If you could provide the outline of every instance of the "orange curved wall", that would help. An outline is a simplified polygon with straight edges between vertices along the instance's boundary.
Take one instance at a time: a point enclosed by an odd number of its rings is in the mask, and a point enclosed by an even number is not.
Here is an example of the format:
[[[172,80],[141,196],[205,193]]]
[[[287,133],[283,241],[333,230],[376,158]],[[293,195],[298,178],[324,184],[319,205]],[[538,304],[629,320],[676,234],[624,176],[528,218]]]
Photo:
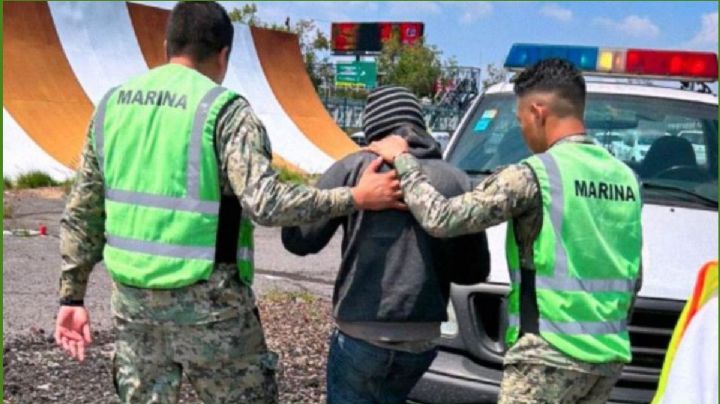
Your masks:
[[[3,105],[26,133],[46,152],[67,167],[74,168],[78,167],[81,150],[86,138],[86,130],[94,108],[75,76],[62,49],[47,3],[43,2],[3,2]]]
[[[165,28],[170,14],[168,10],[132,3],[127,3],[127,5],[136,37],[146,62],[149,68],[153,68],[166,63],[166,58],[164,45],[165,35]],[[277,154],[273,154],[273,164],[286,168],[296,172],[304,172],[300,168],[284,159]]]
[[[252,27],[251,30],[255,46],[262,68],[275,96],[287,114],[295,123],[310,141],[334,159],[338,160],[349,154],[358,150],[358,146],[340,129],[325,108],[317,94],[307,74],[300,49],[297,36],[293,34]]]
[[[170,11],[140,4],[127,3],[128,10],[138,43],[149,68],[153,68],[166,63],[167,60],[164,47],[165,34],[165,30]]]
[[[4,31],[3,56],[4,106],[26,133],[46,152],[61,163],[71,168],[77,168],[82,147],[86,139],[86,132],[94,107],[75,76],[65,55],[54,26],[50,11],[46,2],[3,2],[3,15]],[[253,36],[263,70],[275,95],[285,111],[307,137],[322,150],[337,160],[357,150],[357,146],[339,129],[324,108],[306,74],[296,35],[260,29],[253,29]],[[164,33],[169,11],[147,6],[127,3],[138,43],[149,68],[165,63]],[[274,163],[301,172],[298,167],[274,154]]]

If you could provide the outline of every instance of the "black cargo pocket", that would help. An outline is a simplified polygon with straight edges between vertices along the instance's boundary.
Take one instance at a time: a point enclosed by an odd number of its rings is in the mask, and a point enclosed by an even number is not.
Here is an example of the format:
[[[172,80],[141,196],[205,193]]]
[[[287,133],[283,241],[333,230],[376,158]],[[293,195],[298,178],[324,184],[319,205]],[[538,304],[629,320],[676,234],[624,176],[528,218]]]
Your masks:
[[[260,327],[262,330],[262,323],[260,315],[259,310],[256,306],[252,311],[257,320]]]
[[[264,374],[269,375],[273,375],[278,372],[279,366],[279,357],[277,353],[268,350],[266,353],[261,355],[260,360],[260,366]]]
[[[268,350],[266,353],[260,355],[259,364],[264,380],[261,393],[264,399],[264,402],[270,404],[277,404],[279,399],[279,393],[277,379],[277,375],[279,372],[279,356],[274,352]]]
[[[114,352],[113,353],[111,361],[111,369],[112,379],[115,390],[116,393],[118,397],[120,397],[120,393],[118,380],[117,376],[118,372],[117,361],[117,354],[118,353]]]

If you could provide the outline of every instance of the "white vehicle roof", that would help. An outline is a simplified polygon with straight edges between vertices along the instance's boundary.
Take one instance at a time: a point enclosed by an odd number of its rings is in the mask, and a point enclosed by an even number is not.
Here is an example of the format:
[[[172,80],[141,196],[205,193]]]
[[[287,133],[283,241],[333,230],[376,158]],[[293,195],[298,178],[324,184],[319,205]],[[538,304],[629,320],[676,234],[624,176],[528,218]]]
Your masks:
[[[586,83],[588,93],[616,94],[641,96],[697,102],[718,106],[718,99],[716,95],[710,94],[700,93],[688,90],[683,90],[651,85],[643,85],[623,83],[597,82],[588,80]],[[500,83],[490,87],[486,90],[485,94],[508,93],[513,93],[513,83]]]

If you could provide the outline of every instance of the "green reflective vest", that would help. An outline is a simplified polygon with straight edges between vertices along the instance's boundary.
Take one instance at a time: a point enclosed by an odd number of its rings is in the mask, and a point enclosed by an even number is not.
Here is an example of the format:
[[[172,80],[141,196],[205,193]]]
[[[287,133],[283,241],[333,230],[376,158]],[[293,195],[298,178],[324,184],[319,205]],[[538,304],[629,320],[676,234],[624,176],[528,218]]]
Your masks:
[[[555,348],[575,359],[591,363],[628,362],[632,359],[627,326],[627,319],[640,265],[641,251],[641,203],[638,182],[631,169],[608,153],[604,148],[594,145],[566,143],[552,147],[548,152],[528,158],[525,162],[535,173],[541,194],[543,211],[542,226],[533,248],[540,335]],[[520,320],[520,259],[512,221],[508,226],[506,252],[511,281],[508,309],[509,313],[509,324],[505,341],[509,347],[518,340]]]
[[[98,105],[93,123],[92,141],[103,175],[105,188],[106,234],[104,260],[113,279],[123,284],[137,287],[163,289],[178,288],[208,279],[216,262],[221,194],[217,161],[214,145],[215,124],[222,107],[238,96],[193,69],[175,64],[169,64],[150,71],[109,92]],[[235,254],[241,279],[249,284],[253,276],[253,223],[244,216],[231,232],[239,231],[236,254],[230,251],[231,259]]]

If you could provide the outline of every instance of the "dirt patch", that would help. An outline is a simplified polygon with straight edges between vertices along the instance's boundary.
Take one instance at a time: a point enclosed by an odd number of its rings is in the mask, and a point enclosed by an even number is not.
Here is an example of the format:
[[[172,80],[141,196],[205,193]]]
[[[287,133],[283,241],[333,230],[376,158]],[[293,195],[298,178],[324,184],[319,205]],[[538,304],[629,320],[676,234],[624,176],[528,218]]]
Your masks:
[[[4,402],[12,404],[74,403],[112,404],[119,402],[115,394],[111,376],[111,360],[113,348],[113,336],[111,331],[99,331],[94,336],[94,345],[88,351],[86,361],[80,364],[69,360],[65,353],[56,346],[48,330],[34,329],[29,335],[12,339],[4,344]],[[304,293],[275,292],[266,294],[258,303],[268,344],[281,358],[281,366],[278,376],[281,403],[313,404],[325,402],[325,366],[329,335],[332,327],[330,316],[330,302]],[[181,403],[199,403],[186,380],[182,387]]]
[[[64,200],[65,196],[65,189],[62,187],[43,187],[41,188],[10,190],[5,191],[5,195],[15,198],[36,198],[56,200]]]

